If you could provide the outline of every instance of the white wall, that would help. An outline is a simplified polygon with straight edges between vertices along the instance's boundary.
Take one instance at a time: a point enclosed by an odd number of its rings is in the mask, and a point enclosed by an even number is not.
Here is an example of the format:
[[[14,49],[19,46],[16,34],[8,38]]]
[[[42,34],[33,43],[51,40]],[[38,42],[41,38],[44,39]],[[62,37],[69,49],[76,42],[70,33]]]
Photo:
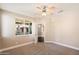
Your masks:
[[[2,34],[1,27],[2,27],[1,24],[2,26],[1,21],[1,17],[2,11],[0,9],[0,50],[2,47],[2,39],[1,32]]]
[[[0,38],[1,36],[1,10],[0,12]]]
[[[15,29],[14,27],[15,25],[15,19],[13,15],[8,13],[3,13],[2,16],[2,36],[5,37],[13,37],[15,32],[14,33]]]

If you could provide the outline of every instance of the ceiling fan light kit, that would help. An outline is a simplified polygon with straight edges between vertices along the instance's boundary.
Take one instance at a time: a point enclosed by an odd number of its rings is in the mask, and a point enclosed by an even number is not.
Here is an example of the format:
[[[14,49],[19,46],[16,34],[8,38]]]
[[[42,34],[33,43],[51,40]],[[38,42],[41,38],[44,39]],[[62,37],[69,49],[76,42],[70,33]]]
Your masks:
[[[42,12],[40,12],[42,16],[53,15],[56,13],[60,13],[64,11],[63,10],[59,10],[59,9],[53,6],[42,5],[42,6],[37,7],[37,9],[41,11]]]

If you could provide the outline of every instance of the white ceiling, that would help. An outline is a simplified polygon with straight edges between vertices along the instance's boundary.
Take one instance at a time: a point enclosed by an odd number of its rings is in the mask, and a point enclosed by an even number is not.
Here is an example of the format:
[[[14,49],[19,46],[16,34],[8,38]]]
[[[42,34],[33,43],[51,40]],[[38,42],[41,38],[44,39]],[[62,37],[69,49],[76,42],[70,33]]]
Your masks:
[[[52,5],[58,8],[60,8],[64,10],[64,11],[67,10],[78,10],[79,12],[79,4],[74,3],[76,4],[73,3],[72,5],[71,3],[69,4],[65,3],[61,4],[62,3],[58,4],[53,3],[55,4],[49,4],[51,3],[48,4],[44,3],[46,4],[41,3],[43,4],[35,3],[2,3],[1,5],[0,3],[0,8],[5,10],[13,12],[24,15],[29,16],[34,16],[38,15],[38,11],[37,11],[36,7],[40,5]]]

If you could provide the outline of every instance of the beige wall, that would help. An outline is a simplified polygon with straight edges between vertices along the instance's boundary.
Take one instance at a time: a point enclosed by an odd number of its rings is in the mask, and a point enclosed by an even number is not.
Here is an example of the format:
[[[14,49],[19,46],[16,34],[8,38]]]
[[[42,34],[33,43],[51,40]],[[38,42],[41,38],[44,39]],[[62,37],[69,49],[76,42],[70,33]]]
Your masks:
[[[56,42],[68,45],[74,47],[79,48],[79,10],[78,12],[76,8],[75,10],[71,11],[73,10],[68,11],[70,10],[66,11],[64,11],[61,15],[53,17],[52,19],[56,20],[54,22],[54,26],[55,28],[54,27],[55,30],[53,34],[52,32],[52,36],[54,34],[55,36],[54,35],[55,40],[54,38],[53,42]]]
[[[50,41],[54,40],[54,25],[52,21],[51,16],[47,16],[49,17],[44,18],[43,22],[44,24],[44,31],[45,41]],[[51,35],[51,33],[52,33],[52,34]]]

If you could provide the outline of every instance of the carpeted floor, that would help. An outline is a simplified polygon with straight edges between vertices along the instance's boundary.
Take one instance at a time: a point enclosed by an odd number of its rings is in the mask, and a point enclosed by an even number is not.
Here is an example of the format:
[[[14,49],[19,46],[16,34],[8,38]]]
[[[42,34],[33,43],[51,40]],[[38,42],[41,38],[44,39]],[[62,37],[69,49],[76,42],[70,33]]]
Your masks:
[[[1,53],[0,54],[7,55],[79,55],[79,51],[75,50],[65,47],[58,45],[50,43],[38,43],[36,44],[32,44],[21,47],[17,48],[11,50],[5,51]]]

